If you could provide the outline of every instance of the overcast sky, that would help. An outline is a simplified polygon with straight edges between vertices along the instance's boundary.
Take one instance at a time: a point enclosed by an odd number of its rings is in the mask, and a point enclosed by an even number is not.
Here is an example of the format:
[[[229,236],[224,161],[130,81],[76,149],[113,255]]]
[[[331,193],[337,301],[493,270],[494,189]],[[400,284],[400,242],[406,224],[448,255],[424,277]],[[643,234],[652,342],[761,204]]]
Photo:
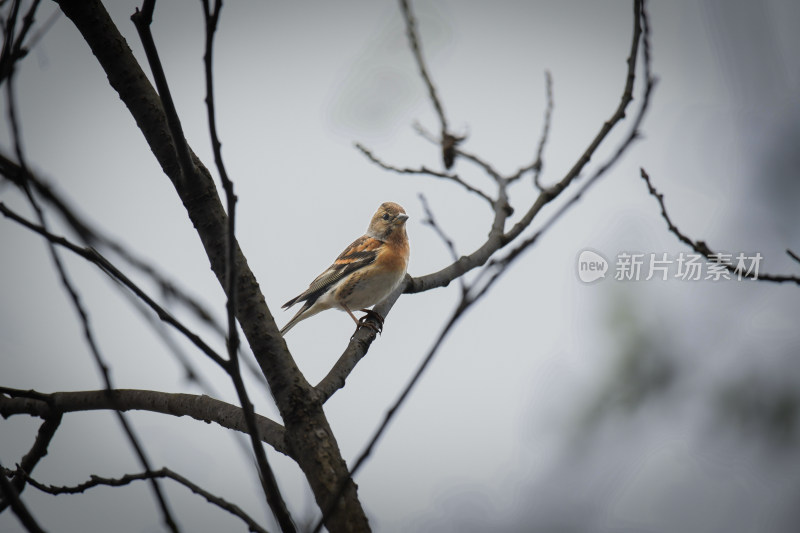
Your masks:
[[[800,73],[797,1],[654,2],[649,7],[657,88],[639,140],[619,164],[516,264],[491,293],[463,318],[357,478],[359,493],[375,531],[793,531],[800,518],[797,410],[778,429],[767,423],[777,396],[796,406],[800,376],[797,286],[734,281],[613,280],[620,253],[665,254],[671,260],[688,251],[669,233],[638,172],[646,167],[680,230],[722,251],[762,255],[761,269],[775,274],[800,272],[785,250],[800,252],[798,163]],[[412,251],[409,273],[416,276],[439,270],[450,261],[446,247],[427,225],[418,195],[422,193],[462,255],[483,243],[492,217],[483,201],[448,182],[383,172],[352,146],[358,141],[397,166],[441,168],[438,151],[411,128],[415,120],[435,132],[439,126],[411,56],[395,2],[231,2],[223,9],[215,59],[218,120],[225,161],[239,197],[237,236],[280,327],[290,318],[279,306],[304,289],[366,226],[377,205],[390,199],[406,207]],[[572,166],[620,100],[632,28],[631,2],[414,2],[424,51],[453,130],[469,136],[463,146],[508,173],[532,162],[543,120],[545,69],[552,73],[555,105],[542,182],[555,182]],[[27,161],[102,229],[157,265],[224,317],[224,297],[180,201],[77,30],[62,15],[21,65],[16,81]],[[0,226],[0,385],[45,392],[101,388],[101,381],[42,241],[5,219]],[[438,335],[457,299],[457,285],[400,299],[388,317],[384,333],[325,409],[344,456],[351,464]],[[102,273],[65,254],[118,387],[199,393],[140,314]],[[252,464],[222,428],[160,415],[129,414],[155,465],[167,465],[267,522]],[[153,32],[189,143],[208,167],[212,166],[204,103],[200,2],[159,2]],[[117,476],[140,469],[110,413],[68,414],[34,477],[48,484],[77,484],[92,475]],[[146,484],[53,498],[28,487],[23,498],[46,529],[61,531],[159,531],[161,522]],[[287,342],[308,381],[317,382],[336,361],[353,331],[347,314],[328,312],[300,324],[287,335]],[[178,520],[187,531],[245,531],[244,525],[178,486],[164,484]],[[313,499],[294,463],[268,450],[292,513],[300,520],[316,517]],[[19,416],[0,421],[0,460],[6,468],[19,461],[34,438],[39,422]],[[145,60],[130,17],[138,3],[118,0],[107,4],[116,23],[142,64]],[[606,279],[584,285],[577,275],[577,257],[588,248],[610,262]],[[187,346],[187,352],[223,400],[236,402],[226,378]],[[510,191],[518,217],[536,196],[528,176]],[[453,170],[491,194],[491,179],[461,159]],[[589,164],[592,170],[611,154],[628,126],[624,123]],[[30,215],[21,196],[9,185],[0,188],[0,200]],[[253,392],[258,412],[277,418],[268,392]],[[223,343],[182,312],[178,314],[219,348]],[[0,532],[20,530],[8,511],[0,516]],[[11,153],[10,133],[0,127],[0,150]],[[40,21],[57,8],[44,4]],[[554,212],[546,208],[536,227]]]

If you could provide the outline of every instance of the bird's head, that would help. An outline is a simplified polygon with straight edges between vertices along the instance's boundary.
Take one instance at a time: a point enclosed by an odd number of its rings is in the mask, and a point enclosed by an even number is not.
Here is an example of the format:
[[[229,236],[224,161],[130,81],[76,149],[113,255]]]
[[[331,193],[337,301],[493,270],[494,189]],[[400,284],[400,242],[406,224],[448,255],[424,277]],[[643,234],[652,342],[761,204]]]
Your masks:
[[[387,239],[391,234],[397,230],[404,230],[405,223],[409,217],[401,206],[392,202],[384,202],[378,209],[372,218],[368,230],[368,235],[382,241]]]

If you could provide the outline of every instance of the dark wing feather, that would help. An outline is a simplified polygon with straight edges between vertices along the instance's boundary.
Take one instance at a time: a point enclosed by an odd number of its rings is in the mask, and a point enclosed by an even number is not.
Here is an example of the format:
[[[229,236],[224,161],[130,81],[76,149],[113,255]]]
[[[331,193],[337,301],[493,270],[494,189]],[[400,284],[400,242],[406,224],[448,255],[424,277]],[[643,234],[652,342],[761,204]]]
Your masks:
[[[284,304],[282,308],[286,309],[301,301],[306,301],[308,306],[312,305],[320,296],[326,292],[335,284],[350,274],[371,264],[376,260],[379,248],[383,243],[375,239],[365,236],[358,239],[345,249],[331,266],[324,272],[314,279],[307,290]]]

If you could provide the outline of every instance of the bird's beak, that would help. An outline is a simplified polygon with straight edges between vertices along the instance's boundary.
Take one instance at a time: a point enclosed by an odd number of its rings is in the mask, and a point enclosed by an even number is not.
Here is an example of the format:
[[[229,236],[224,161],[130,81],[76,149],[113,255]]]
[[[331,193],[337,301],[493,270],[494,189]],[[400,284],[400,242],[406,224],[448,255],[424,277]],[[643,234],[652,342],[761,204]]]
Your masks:
[[[397,215],[396,220],[400,223],[404,222],[410,217],[406,214],[402,213]]]

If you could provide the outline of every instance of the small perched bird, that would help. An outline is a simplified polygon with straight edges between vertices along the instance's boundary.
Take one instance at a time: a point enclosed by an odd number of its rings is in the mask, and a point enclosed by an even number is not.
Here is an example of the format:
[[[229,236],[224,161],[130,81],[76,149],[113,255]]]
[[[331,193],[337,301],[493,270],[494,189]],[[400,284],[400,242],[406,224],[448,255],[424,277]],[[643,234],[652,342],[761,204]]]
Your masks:
[[[282,336],[299,322],[327,309],[336,308],[347,312],[356,323],[357,327],[363,324],[372,327],[369,323],[361,322],[352,314],[354,310],[364,311],[376,317],[382,325],[383,318],[367,308],[380,302],[393,292],[405,276],[409,258],[409,243],[405,226],[408,216],[400,205],[392,202],[384,202],[372,218],[366,234],[356,240],[345,249],[328,269],[318,276],[303,293],[285,303],[282,307],[286,309],[301,301],[305,303],[294,317],[280,330]]]

